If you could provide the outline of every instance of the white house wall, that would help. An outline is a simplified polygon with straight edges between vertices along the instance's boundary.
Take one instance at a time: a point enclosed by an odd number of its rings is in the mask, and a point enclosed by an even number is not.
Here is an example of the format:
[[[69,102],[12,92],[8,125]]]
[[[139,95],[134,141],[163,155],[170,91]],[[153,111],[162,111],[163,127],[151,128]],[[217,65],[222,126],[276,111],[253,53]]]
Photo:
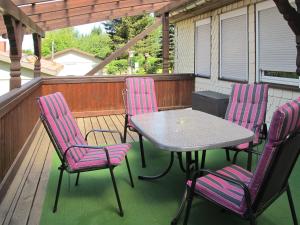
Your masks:
[[[1,61],[0,62],[0,96],[8,92],[9,92],[9,88],[10,72],[10,66],[8,63]],[[33,71],[22,67],[21,72],[22,85],[31,80],[32,78],[33,80]]]
[[[232,82],[219,80],[219,26],[220,16],[222,13],[229,12],[236,9],[247,7],[248,13],[248,23],[249,57],[249,83],[255,82],[256,78],[256,66],[255,62],[256,58],[256,43],[255,4],[263,0],[243,0],[207,13],[176,23],[175,36],[175,73],[194,73],[194,67],[195,63],[194,56],[194,44],[195,22],[199,20],[211,17],[211,75],[210,79],[196,77],[196,91],[205,90],[211,90],[229,94],[231,90]],[[269,90],[269,96],[268,109],[266,121],[270,122],[273,113],[278,106],[289,100],[294,99],[300,96],[300,92],[271,88]]]
[[[69,76],[67,75],[81,76],[85,75],[88,72],[96,65],[100,62],[100,60],[95,58],[96,59],[92,60],[88,56],[84,56],[75,52],[71,52],[63,55],[56,56],[54,61],[65,66],[64,67],[59,73],[58,76]]]

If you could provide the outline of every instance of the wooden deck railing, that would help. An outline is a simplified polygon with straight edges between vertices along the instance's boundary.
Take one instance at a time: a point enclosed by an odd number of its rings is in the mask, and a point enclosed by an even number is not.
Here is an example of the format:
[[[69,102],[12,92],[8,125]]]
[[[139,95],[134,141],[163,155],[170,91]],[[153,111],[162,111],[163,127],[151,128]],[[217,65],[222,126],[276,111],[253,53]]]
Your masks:
[[[115,114],[124,112],[122,93],[124,85],[125,76],[111,76],[109,77],[70,77],[48,78],[37,78],[18,89],[10,92],[0,98],[0,202],[7,189],[25,155],[34,136],[39,123],[39,114],[36,102],[36,97],[59,91],[63,93],[74,115],[80,117],[99,115]],[[146,75],[151,76],[155,79],[155,83],[159,108],[163,110],[188,107],[191,105],[191,95],[194,90],[195,82],[194,76],[190,74],[180,74],[176,75]]]

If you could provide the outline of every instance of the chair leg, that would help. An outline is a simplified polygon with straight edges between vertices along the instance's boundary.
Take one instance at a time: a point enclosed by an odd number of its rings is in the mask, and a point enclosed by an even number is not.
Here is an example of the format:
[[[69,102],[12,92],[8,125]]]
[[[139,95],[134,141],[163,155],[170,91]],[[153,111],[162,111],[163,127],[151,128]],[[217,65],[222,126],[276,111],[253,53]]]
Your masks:
[[[252,163],[252,152],[248,152],[248,157],[247,166],[247,170],[250,171],[251,171]]]
[[[205,165],[206,155],[206,150],[202,150],[202,154],[201,165],[200,169],[204,169]],[[202,177],[203,173],[203,171],[201,174]]]
[[[190,189],[189,188],[188,194],[188,198],[187,202],[186,211],[184,219],[183,225],[187,225],[191,209],[193,199],[194,195],[194,191],[193,191]]]
[[[293,201],[292,196],[289,185],[287,185],[287,194],[289,203],[292,216],[294,224],[294,225],[298,225],[297,215],[296,214],[294,205]]]
[[[80,172],[78,172],[77,175],[76,179],[75,186],[78,186],[80,174]]]
[[[140,149],[142,162],[142,168],[146,168],[146,165],[144,152],[143,139],[141,134],[138,134],[139,136]]]
[[[132,176],[130,167],[129,163],[128,158],[129,157],[125,156],[126,163],[128,171],[131,184],[132,188],[134,188],[134,185]]]
[[[126,143],[127,133],[128,118],[128,114],[127,116],[126,114],[125,119],[124,131],[123,135],[124,143]]]
[[[63,175],[64,169],[61,165],[61,167],[59,167],[60,173],[59,177],[58,184],[57,188],[55,201],[53,209],[53,213],[55,213],[57,210],[58,201],[60,193],[61,186]]]
[[[116,196],[119,209],[119,214],[122,218],[124,215],[124,214],[121,203],[117,187],[113,171],[113,168],[109,167],[110,172],[113,185],[115,193]]]
[[[231,161],[230,156],[229,150],[228,149],[224,150],[226,151],[226,159],[227,161]]]
[[[250,221],[250,225],[256,225],[257,223],[256,222],[256,218],[253,216],[251,216]]]

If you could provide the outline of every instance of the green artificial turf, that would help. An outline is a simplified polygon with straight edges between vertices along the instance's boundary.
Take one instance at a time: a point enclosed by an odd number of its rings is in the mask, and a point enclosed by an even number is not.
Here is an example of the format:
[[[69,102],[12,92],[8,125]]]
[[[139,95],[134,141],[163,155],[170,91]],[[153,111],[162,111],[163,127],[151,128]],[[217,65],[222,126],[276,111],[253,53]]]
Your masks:
[[[142,181],[137,179],[137,175],[153,175],[164,169],[168,164],[170,157],[170,153],[157,149],[146,141],[145,148],[147,164],[147,168],[142,169],[141,164],[138,144],[134,142],[133,147],[128,156],[130,162],[135,184],[135,188],[131,188],[125,162],[120,166],[115,169],[115,175],[125,215],[122,219],[117,212],[117,204],[109,172],[109,170],[102,170],[84,173],[80,176],[79,186],[75,187],[74,184],[76,178],[76,174],[70,175],[70,190],[68,184],[68,175],[64,175],[58,207],[58,211],[54,214],[52,210],[57,185],[59,160],[54,152],[53,162],[48,185],[46,197],[44,202],[40,224],[44,225],[53,224],[58,225],[62,224],[67,225],[156,225],[168,225],[176,212],[178,206],[185,186],[184,182],[185,176],[179,168],[177,159],[171,171],[167,176],[155,181]],[[220,208],[203,199],[195,199],[193,205],[190,217],[189,224],[192,225],[200,224],[207,225],[229,225],[249,224],[249,222],[243,220],[236,216],[226,212],[222,212]],[[286,194],[283,195],[258,218],[258,225],[291,225],[292,221]],[[290,184],[298,218],[300,217],[300,162],[299,160],[290,178]],[[229,164],[225,159],[225,150],[212,150],[207,153],[206,168],[215,169]],[[241,153],[241,157],[238,164],[245,166],[246,159],[245,154]]]

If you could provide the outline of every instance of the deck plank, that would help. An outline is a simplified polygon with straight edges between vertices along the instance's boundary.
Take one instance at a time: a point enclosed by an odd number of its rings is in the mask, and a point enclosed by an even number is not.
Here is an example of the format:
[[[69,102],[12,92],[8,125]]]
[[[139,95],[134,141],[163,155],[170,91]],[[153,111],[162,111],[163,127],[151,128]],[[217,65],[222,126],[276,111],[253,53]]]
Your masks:
[[[46,158],[50,143],[50,139],[45,132],[39,147],[37,150],[37,154],[36,157],[32,163],[32,165],[29,169],[24,185],[17,204],[12,217],[10,223],[16,225],[26,225],[32,208],[33,201],[35,198],[42,172],[41,168],[44,166]]]
[[[139,139],[138,134],[136,132],[130,131],[128,128],[127,130],[128,133],[132,138],[136,143]],[[119,120],[121,124],[125,124],[125,119],[124,115],[117,115],[117,117]]]
[[[42,126],[41,125],[27,153],[24,158],[23,162],[21,164],[19,169],[16,174],[14,179],[11,184],[9,189],[0,205],[0,223],[1,225],[6,224],[8,224],[11,219],[11,217],[16,206],[18,202],[18,195],[19,197],[21,190],[22,192],[22,185],[25,181],[24,176],[26,175],[28,168],[36,154],[37,150],[37,147],[40,143],[43,136],[45,132]]]
[[[88,136],[87,140],[88,144],[93,146],[97,146],[97,142],[96,140],[95,133],[90,133]],[[91,119],[89,118],[85,118],[83,119],[86,133],[92,130],[93,128],[91,121]]]
[[[29,216],[28,223],[26,224],[31,225],[35,225],[39,224],[42,212],[43,207],[43,203],[46,195],[47,187],[50,174],[52,162],[52,156],[55,151],[53,146],[54,145],[50,144],[48,150],[44,166],[42,170],[40,181],[37,190],[35,197],[33,200],[33,203],[30,215]]]
[[[110,130],[116,130],[118,131],[117,127],[115,125],[110,117],[111,116],[105,116],[103,117],[106,122],[107,126],[107,128],[108,126]],[[113,133],[112,135],[116,143],[117,144],[121,144],[122,142],[118,133]]]
[[[116,144],[115,140],[111,133],[104,133],[104,135],[106,142],[107,145],[111,145]],[[101,117],[97,117],[97,119],[101,128],[101,129],[108,130],[109,128],[105,121],[103,116],[99,116]]]
[[[123,136],[124,130],[124,124],[122,124],[119,120],[116,115],[112,115],[110,116],[114,124],[118,131],[122,133]],[[127,138],[126,141],[128,142],[132,142],[134,141],[132,137],[130,136],[132,135],[127,134]]]
[[[97,145],[100,146],[106,145],[106,142],[104,136],[102,132],[96,132],[95,134]],[[95,129],[101,129],[97,119],[96,117],[91,117],[92,128]]]

